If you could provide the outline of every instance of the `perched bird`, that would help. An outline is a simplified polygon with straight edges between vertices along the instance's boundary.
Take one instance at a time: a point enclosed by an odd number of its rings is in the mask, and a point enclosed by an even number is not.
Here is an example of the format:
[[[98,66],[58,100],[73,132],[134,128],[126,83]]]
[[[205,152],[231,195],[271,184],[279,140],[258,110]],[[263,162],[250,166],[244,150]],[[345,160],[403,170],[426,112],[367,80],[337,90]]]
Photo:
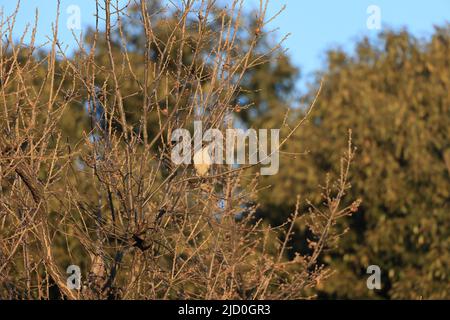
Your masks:
[[[212,157],[211,159],[210,151],[212,148],[213,144],[209,144],[196,152],[195,153],[193,157],[194,166],[198,175],[202,177],[206,176],[208,173],[209,169],[213,162]]]
[[[132,238],[134,241],[134,242],[133,246],[138,248],[142,251],[145,251],[151,247],[151,244],[149,244],[142,238],[135,234],[132,237]]]

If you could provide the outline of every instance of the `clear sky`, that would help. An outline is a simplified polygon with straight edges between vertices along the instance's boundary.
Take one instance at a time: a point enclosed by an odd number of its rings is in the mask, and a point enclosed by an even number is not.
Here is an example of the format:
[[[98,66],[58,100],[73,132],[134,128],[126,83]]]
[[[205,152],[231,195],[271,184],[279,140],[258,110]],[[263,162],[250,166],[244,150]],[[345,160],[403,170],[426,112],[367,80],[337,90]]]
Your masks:
[[[381,29],[388,28],[398,29],[406,27],[418,37],[426,37],[430,35],[433,29],[433,25],[442,25],[450,20],[450,0],[303,0],[270,0],[269,15],[278,11],[285,4],[287,9],[275,20],[268,26],[272,29],[278,28],[277,33],[280,37],[288,33],[292,34],[284,44],[295,64],[301,68],[302,75],[306,76],[321,66],[323,62],[323,54],[326,49],[338,46],[350,50],[354,41],[365,35],[373,36],[380,30],[371,30],[367,27],[366,22],[370,15],[366,12],[370,5],[375,5],[380,9]],[[22,0],[15,32],[16,38],[20,37],[20,32],[28,23],[32,24],[34,20],[35,8],[39,8],[39,19],[37,41],[44,42],[47,36],[51,34],[51,24],[56,14],[56,0]],[[66,21],[70,15],[67,11],[71,5],[76,5],[80,8],[82,29],[94,22],[95,0],[61,0],[61,17],[60,40],[71,48],[75,46],[71,30],[66,27]],[[16,0],[0,0],[0,5],[5,15],[14,12]],[[260,0],[244,0],[248,9],[256,7]]]

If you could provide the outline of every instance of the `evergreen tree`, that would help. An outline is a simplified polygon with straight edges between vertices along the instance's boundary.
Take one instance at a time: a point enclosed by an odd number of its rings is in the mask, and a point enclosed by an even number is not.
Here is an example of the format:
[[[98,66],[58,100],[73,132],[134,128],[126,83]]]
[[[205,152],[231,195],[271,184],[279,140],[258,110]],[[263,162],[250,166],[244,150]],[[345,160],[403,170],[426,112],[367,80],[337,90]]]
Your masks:
[[[337,173],[339,169],[339,150],[345,147],[347,129],[353,129],[353,140],[358,149],[352,173],[352,197],[362,197],[362,205],[358,213],[350,217],[350,232],[341,242],[338,250],[324,257],[323,261],[331,265],[337,272],[322,288],[323,297],[348,298],[380,297],[385,298],[450,298],[450,290],[450,73],[450,27],[437,28],[430,41],[420,41],[405,31],[382,33],[374,43],[366,39],[359,42],[353,56],[337,49],[327,53],[327,67],[317,75],[318,81],[307,98],[311,102],[321,80],[324,84],[309,122],[288,144],[287,151],[294,152],[310,151],[308,155],[302,156],[296,162],[282,158],[278,175],[265,179],[272,187],[260,197],[264,204],[261,214],[279,220],[282,212],[286,213],[294,204],[291,199],[292,193],[306,194],[320,182],[325,172]],[[381,266],[383,289],[372,291],[366,288],[366,268],[372,264]],[[304,246],[298,238],[295,246]],[[317,203],[319,198],[310,200]]]

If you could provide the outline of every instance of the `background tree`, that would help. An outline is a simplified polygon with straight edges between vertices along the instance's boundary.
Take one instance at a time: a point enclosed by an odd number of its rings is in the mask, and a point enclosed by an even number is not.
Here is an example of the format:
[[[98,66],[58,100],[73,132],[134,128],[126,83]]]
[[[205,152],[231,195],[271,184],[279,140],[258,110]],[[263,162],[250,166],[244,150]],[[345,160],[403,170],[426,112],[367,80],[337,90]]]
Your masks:
[[[317,76],[316,88],[323,79],[323,89],[308,124],[290,142],[285,151],[294,152],[310,152],[296,161],[282,158],[280,174],[266,179],[265,183],[272,187],[261,194],[262,207],[261,215],[277,220],[295,204],[290,197],[292,193],[309,194],[311,189],[322,181],[323,172],[338,172],[337,151],[345,145],[346,128],[352,128],[354,141],[358,149],[352,176],[352,197],[362,197],[363,202],[360,211],[349,219],[351,233],[341,243],[338,250],[324,257],[324,261],[335,269],[336,273],[322,289],[323,297],[346,298],[374,298],[450,298],[450,106],[450,29],[448,25],[437,29],[429,40],[419,40],[405,31],[382,33],[376,41],[363,40],[358,43],[353,55],[334,49],[327,53],[327,65]],[[369,291],[366,287],[366,267],[372,264],[380,265],[382,272],[382,290]],[[305,247],[300,237],[295,246],[299,248]],[[312,203],[320,203],[319,198],[312,199]],[[306,101],[311,101],[314,96],[308,95]]]

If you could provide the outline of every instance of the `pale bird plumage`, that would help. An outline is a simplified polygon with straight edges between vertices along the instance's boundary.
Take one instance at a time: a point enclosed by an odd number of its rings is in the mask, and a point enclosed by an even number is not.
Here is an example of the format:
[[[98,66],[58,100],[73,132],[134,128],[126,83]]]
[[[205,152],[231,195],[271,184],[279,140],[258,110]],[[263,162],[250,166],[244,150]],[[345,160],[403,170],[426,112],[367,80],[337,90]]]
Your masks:
[[[206,176],[213,161],[210,155],[210,151],[211,145],[209,145],[199,150],[194,154],[193,158],[194,166],[198,175],[201,176]]]

